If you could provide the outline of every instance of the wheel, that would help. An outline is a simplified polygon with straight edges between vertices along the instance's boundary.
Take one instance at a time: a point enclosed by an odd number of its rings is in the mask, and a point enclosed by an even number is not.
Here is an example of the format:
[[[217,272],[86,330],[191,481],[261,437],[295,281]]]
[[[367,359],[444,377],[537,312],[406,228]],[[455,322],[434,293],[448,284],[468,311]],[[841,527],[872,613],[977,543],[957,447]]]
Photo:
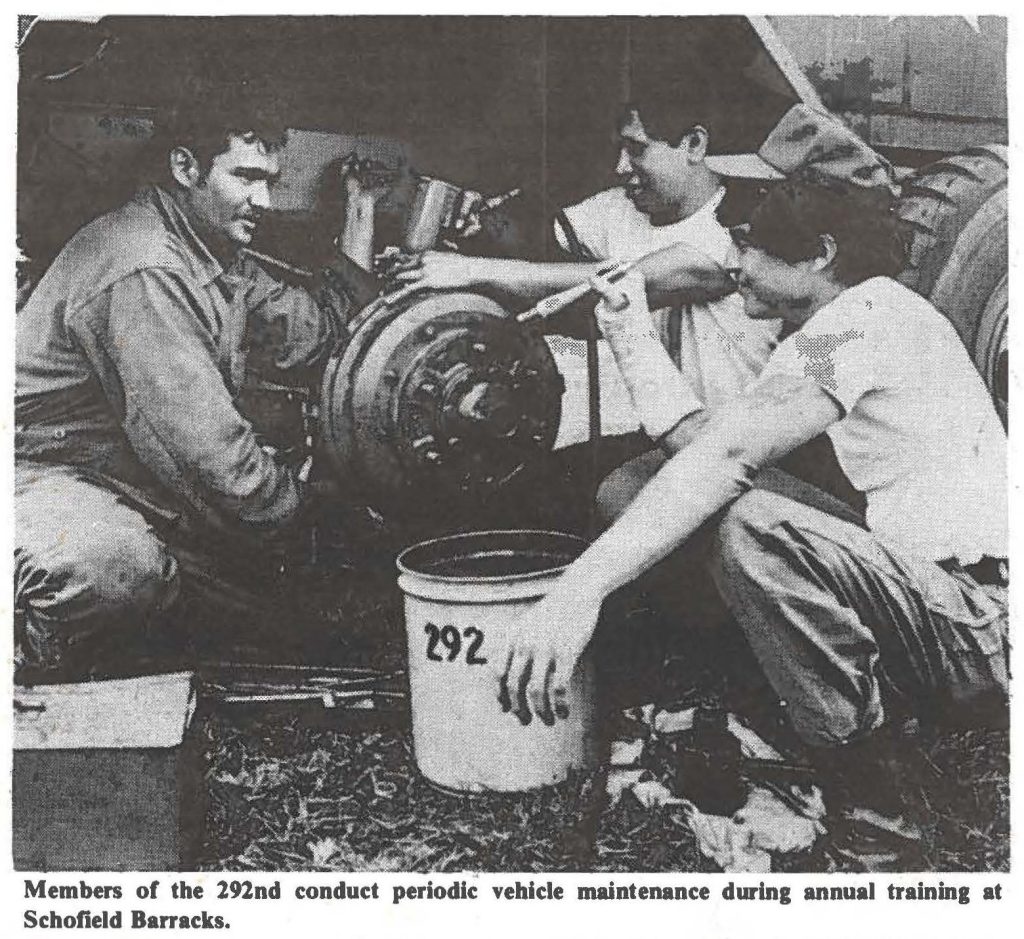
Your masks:
[[[989,389],[1005,426],[1007,418],[1008,388],[1008,274],[1007,149],[1002,145],[990,145],[967,150],[921,169],[905,183],[898,213],[907,226],[909,238],[909,261],[900,281],[929,299],[953,323]]]
[[[453,499],[475,504],[492,498],[552,448],[559,423],[562,384],[553,358],[543,338],[519,326],[497,302],[477,294],[444,292],[418,295],[394,307],[376,301],[353,321],[348,345],[327,363],[320,396],[320,441],[337,477],[380,507],[406,506],[410,511],[448,512]]]

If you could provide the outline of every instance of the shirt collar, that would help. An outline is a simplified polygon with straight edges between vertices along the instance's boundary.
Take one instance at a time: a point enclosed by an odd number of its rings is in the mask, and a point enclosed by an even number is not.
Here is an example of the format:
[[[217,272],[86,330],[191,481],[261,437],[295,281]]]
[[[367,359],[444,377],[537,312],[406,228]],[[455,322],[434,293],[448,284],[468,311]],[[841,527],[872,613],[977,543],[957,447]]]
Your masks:
[[[190,252],[205,286],[223,276],[225,270],[190,224],[185,214],[175,200],[166,190],[156,185],[143,188],[138,197],[154,204],[168,229],[182,241]]]

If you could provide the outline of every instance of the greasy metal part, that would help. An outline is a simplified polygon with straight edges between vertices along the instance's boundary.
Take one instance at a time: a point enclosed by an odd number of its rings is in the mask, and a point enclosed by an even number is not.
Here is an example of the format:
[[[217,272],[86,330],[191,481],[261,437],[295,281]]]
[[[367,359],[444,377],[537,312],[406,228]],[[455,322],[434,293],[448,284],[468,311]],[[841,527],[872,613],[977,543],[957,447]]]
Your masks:
[[[522,473],[532,461],[552,447],[558,429],[562,382],[545,341],[531,331],[521,329],[497,302],[472,293],[439,293],[416,296],[391,308],[377,301],[353,320],[351,338],[344,351],[329,362],[321,391],[321,432],[323,447],[339,480],[381,506],[417,499],[422,507],[449,498],[484,500]]]

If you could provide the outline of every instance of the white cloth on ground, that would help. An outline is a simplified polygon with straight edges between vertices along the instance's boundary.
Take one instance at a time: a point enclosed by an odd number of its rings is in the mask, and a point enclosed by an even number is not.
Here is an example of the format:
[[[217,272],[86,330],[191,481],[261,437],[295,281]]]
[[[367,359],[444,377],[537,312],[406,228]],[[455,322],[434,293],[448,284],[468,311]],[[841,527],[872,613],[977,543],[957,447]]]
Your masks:
[[[644,770],[613,766],[608,775],[607,792],[613,805],[628,791],[645,807],[677,806],[684,810],[686,822],[695,835],[699,849],[725,871],[766,873],[771,870],[771,852],[788,853],[809,850],[825,830],[822,820],[825,809],[820,789],[816,786],[794,797],[804,810],[799,812],[768,790],[756,785],[751,787],[746,804],[730,817],[710,815],[702,812],[687,800],[674,796],[668,787]],[[626,715],[649,725],[653,738],[692,728],[695,708],[669,712],[649,705],[644,708],[631,711]],[[733,715],[728,714],[728,729],[740,742],[744,756],[772,760],[782,759],[779,752]],[[618,742],[620,754],[636,742]]]

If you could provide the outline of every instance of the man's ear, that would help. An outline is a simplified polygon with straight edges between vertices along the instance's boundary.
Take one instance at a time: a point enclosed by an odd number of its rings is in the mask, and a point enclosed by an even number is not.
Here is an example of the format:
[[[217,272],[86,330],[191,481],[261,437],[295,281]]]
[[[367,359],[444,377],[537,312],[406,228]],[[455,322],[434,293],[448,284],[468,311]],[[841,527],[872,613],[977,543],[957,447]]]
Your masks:
[[[184,188],[191,189],[198,185],[201,178],[199,162],[192,152],[187,147],[177,146],[170,151],[169,158],[169,167],[172,178]]]
[[[822,234],[819,239],[819,253],[813,260],[812,264],[815,271],[824,271],[832,264],[836,256],[838,248],[835,240],[831,234]]]
[[[706,155],[709,139],[709,135],[707,129],[700,125],[696,125],[686,133],[683,139],[683,144],[686,148],[690,161],[696,163],[703,162]]]

